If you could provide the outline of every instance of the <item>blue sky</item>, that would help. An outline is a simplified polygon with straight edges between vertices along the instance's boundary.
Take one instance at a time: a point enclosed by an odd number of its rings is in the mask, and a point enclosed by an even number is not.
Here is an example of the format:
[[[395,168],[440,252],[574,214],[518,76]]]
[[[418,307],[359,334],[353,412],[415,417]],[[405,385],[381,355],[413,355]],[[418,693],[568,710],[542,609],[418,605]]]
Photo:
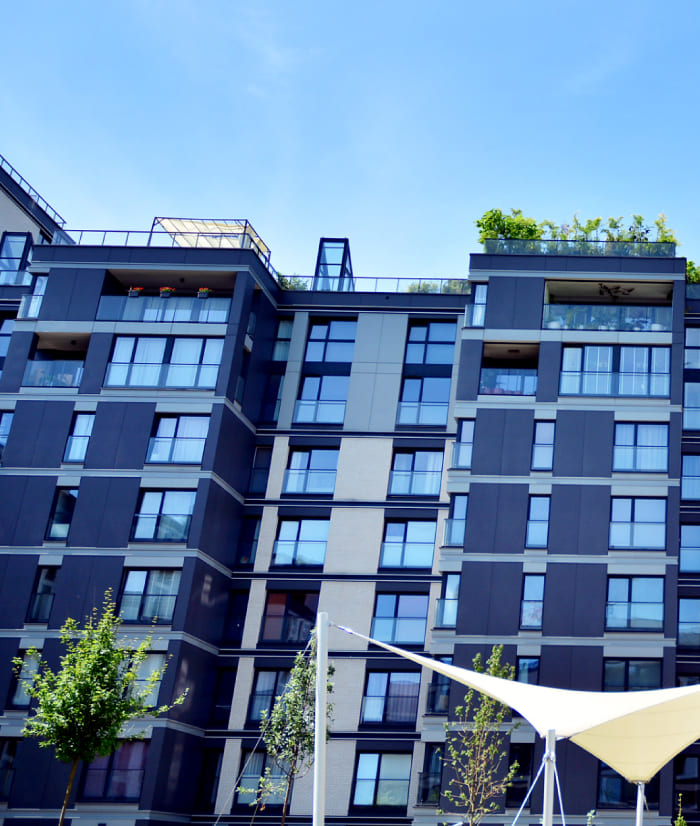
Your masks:
[[[466,274],[469,252],[478,251],[473,221],[487,209],[518,207],[539,220],[569,221],[577,210],[582,217],[643,214],[650,223],[662,210],[683,243],[678,253],[700,260],[698,137],[700,70],[700,8],[696,1],[610,0],[596,3],[502,0],[498,3],[310,0],[136,0],[40,2],[32,4],[4,3],[0,72],[3,82],[0,151],[67,220],[68,228],[148,229],[154,216],[248,218],[272,250],[272,262],[282,273],[311,273],[320,236],[349,236],[356,276],[457,277]]]

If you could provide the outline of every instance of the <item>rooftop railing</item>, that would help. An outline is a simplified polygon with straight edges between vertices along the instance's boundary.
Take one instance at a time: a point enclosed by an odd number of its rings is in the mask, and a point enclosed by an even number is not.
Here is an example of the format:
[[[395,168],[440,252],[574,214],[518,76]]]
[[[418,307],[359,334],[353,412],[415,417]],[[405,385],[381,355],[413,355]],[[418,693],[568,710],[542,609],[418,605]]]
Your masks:
[[[595,240],[588,241],[576,240],[503,239],[489,239],[482,242],[485,254],[528,255],[593,256],[649,257],[658,258],[674,258],[676,253],[676,243],[641,241],[617,241]]]
[[[58,226],[62,227],[65,225],[65,221],[59,213],[51,207],[48,203],[4,157],[0,154],[0,168],[8,174],[37,204]]]
[[[372,277],[363,277],[353,276],[352,292],[416,293],[431,294],[468,294],[471,290],[471,282],[467,279],[410,278]],[[312,276],[290,275],[286,276],[278,275],[279,284],[284,290],[299,291],[337,292],[340,291],[327,279],[316,279]],[[348,292],[347,288],[341,291]]]

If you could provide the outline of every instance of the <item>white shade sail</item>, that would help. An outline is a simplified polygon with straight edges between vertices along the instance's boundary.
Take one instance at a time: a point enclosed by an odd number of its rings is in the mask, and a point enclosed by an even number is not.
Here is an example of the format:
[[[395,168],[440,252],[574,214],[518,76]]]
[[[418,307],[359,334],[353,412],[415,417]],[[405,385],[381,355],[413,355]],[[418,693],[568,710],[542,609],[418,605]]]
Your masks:
[[[700,737],[700,685],[636,692],[595,692],[560,689],[511,681],[447,664],[370,638],[342,626],[336,626],[342,630],[354,635],[490,696],[517,711],[545,738],[547,731],[555,730],[557,739],[569,739],[607,764],[630,782],[647,782],[673,757]]]

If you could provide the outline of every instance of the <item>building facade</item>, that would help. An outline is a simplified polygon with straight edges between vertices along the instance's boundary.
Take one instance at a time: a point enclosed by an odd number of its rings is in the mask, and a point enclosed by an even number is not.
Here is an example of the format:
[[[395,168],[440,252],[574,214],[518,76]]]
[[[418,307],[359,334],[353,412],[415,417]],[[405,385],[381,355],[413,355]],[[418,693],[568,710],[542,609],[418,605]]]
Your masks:
[[[318,610],[362,633],[469,667],[475,654],[502,643],[521,680],[592,690],[631,690],[687,683],[700,678],[700,415],[700,306],[684,283],[685,262],[668,246],[496,242],[472,259],[464,280],[365,279],[354,275],[347,239],[321,239],[313,277],[280,277],[271,265],[269,249],[247,221],[157,219],[147,233],[66,232],[62,220],[10,166],[0,165],[0,697],[0,811],[6,823],[45,824],[57,818],[69,769],[19,735],[30,701],[8,664],[34,646],[53,664],[61,654],[57,631],[68,616],[84,617],[110,588],[135,640],[155,629],[148,666],[169,665],[158,691],[161,704],[187,688],[187,701],[144,729],[145,737],[82,769],[69,812],[87,826],[152,823],[279,823],[279,800],[255,812],[247,791],[268,765],[258,737],[261,715],[283,688],[296,651],[305,647]],[[327,823],[339,826],[444,822],[443,727],[463,690],[331,628],[330,655],[336,670],[328,767]],[[603,824],[629,817],[633,794],[620,778],[573,745],[558,750],[566,813],[578,823],[595,807]],[[698,810],[698,750],[690,748],[649,789],[650,820],[667,822],[679,791],[689,818]],[[510,754],[521,770],[493,823],[511,819],[541,758],[542,746],[523,721],[510,733]],[[289,823],[310,823],[311,777],[295,781]],[[539,823],[542,796],[536,793],[523,817]]]

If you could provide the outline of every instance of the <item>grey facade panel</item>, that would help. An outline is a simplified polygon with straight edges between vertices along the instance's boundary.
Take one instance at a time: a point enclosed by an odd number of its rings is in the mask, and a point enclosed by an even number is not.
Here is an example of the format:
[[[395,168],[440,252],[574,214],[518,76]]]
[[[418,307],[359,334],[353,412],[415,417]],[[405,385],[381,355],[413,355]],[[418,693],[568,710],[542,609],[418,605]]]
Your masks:
[[[8,555],[0,555],[0,627],[7,628],[21,628],[26,618],[36,571],[37,557],[32,555]]]
[[[13,393],[20,390],[28,359],[30,355],[34,340],[34,334],[27,331],[15,331],[11,337],[0,377],[0,392]]]
[[[605,615],[607,572],[606,564],[595,565],[558,564],[549,563],[547,566],[543,612],[543,634],[548,636],[599,637],[604,633]],[[567,684],[579,686],[576,682],[570,680]]]
[[[558,485],[553,488],[551,503],[549,533],[549,552],[553,554],[607,554],[608,546],[610,511],[610,487],[601,485]]]
[[[557,476],[610,477],[612,470],[612,454],[615,420],[613,411],[558,411],[556,420],[555,448],[553,474]]]
[[[480,409],[477,413],[475,424],[474,446],[472,456],[472,474],[527,476],[530,471],[534,414],[530,410]]]
[[[556,402],[558,398],[562,346],[560,342],[542,341],[539,346],[538,369],[538,380],[536,396],[536,402]]]
[[[57,479],[53,476],[32,477],[12,476],[0,476],[0,545],[39,546],[43,543],[56,486]]]
[[[3,467],[33,467],[56,468],[60,467],[70,429],[73,412],[73,401],[27,401],[19,400],[16,405],[14,417],[9,439],[2,455]]]
[[[108,363],[111,353],[113,337],[111,333],[93,333],[91,337],[86,358],[84,371],[78,392],[82,394],[98,394],[102,387]]]
[[[483,345],[480,340],[466,339],[461,341],[459,360],[459,371],[457,379],[456,396],[457,400],[476,400],[479,390],[479,385]]]
[[[148,443],[152,430],[156,407],[154,402],[111,402],[97,404],[93,427],[85,458],[85,468],[139,469],[143,467],[146,458]]]
[[[50,628],[58,628],[70,617],[81,621],[92,612],[93,608],[101,609],[106,591],[111,588],[113,599],[117,600],[122,579],[123,559],[115,556],[73,556],[66,554],[56,580],[56,591],[51,616]]]
[[[95,319],[98,305],[105,279],[105,269],[78,269],[60,268],[51,271],[39,313],[40,320],[82,321],[91,321]]]
[[[520,606],[522,590],[522,564],[516,563],[496,566],[486,562],[471,562],[463,565],[460,593],[461,608],[456,629],[456,634],[505,636],[517,634],[520,620]]]
[[[139,492],[139,478],[108,478],[87,476],[82,479],[68,538],[69,545],[76,547],[127,547]]]
[[[485,323],[485,327],[491,329],[540,329],[541,325],[544,293],[544,279],[529,278],[525,279],[514,276],[503,276],[489,280],[489,284]]]
[[[478,553],[521,553],[524,546],[528,504],[528,486],[519,484],[491,484],[473,483],[470,488],[469,513],[466,530],[466,550]]]

